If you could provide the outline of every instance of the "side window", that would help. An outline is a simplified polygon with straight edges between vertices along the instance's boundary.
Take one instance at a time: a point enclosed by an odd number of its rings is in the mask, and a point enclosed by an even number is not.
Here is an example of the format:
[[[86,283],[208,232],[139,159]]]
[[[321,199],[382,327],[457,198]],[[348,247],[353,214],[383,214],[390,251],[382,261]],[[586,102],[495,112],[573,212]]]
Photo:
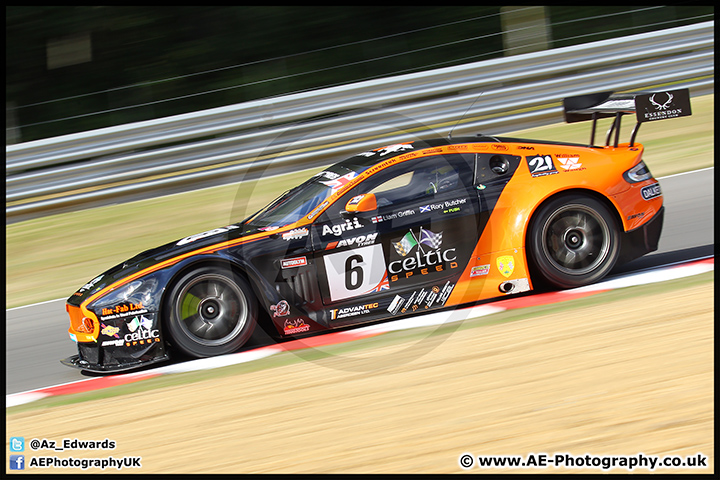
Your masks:
[[[371,193],[375,195],[378,208],[403,206],[411,202],[421,201],[425,198],[432,199],[435,195],[439,194],[472,187],[474,175],[474,163],[475,155],[451,154],[453,155],[437,155],[418,160],[412,160],[390,167],[386,170],[379,172],[356,187],[337,202],[326,212],[330,218],[336,218],[348,200],[359,194]]]

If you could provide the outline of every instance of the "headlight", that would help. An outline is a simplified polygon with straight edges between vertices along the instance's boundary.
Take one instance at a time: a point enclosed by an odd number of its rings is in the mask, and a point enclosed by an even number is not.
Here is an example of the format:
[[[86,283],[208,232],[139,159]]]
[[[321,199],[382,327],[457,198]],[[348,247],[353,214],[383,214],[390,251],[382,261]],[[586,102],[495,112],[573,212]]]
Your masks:
[[[623,174],[623,178],[629,183],[638,183],[652,178],[652,175],[647,167],[644,163],[644,161],[642,161],[627,171]]]
[[[145,279],[135,280],[96,300],[90,307],[97,312],[105,309],[119,312],[123,311],[126,306],[132,309],[137,309],[146,308],[152,303],[154,295],[158,286],[158,281],[154,278],[143,278]]]

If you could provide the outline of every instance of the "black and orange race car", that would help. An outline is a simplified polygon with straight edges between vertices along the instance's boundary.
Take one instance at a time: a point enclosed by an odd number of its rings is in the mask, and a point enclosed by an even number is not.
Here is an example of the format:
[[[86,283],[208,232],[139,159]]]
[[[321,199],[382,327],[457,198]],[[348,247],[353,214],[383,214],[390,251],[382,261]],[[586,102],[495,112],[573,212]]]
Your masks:
[[[290,337],[450,307],[531,291],[539,285],[570,289],[600,280],[615,266],[657,249],[663,221],[663,199],[660,186],[643,162],[643,146],[634,141],[642,122],[691,115],[688,89],[651,93],[585,95],[564,99],[566,122],[592,121],[591,141],[588,145],[485,136],[405,142],[366,151],[334,165],[287,192],[246,220],[185,238],[139,254],[88,282],[67,300],[71,337],[77,344],[79,354],[62,361],[66,365],[97,372],[118,371],[166,360],[172,351],[193,358],[233,353],[246,343],[261,321],[280,337]],[[621,117],[634,112],[637,122],[629,143],[618,144]],[[597,119],[614,116],[604,147],[593,145]]]

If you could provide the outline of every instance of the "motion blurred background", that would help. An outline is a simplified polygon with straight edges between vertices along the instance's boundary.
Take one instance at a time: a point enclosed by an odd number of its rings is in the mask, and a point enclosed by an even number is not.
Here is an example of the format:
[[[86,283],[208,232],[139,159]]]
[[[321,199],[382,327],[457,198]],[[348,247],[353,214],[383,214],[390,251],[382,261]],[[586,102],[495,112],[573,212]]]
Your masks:
[[[176,7],[62,6],[6,7],[6,145],[183,113],[335,85],[414,72],[681,26],[713,19],[713,6],[676,5],[633,7],[616,6],[484,7]]]

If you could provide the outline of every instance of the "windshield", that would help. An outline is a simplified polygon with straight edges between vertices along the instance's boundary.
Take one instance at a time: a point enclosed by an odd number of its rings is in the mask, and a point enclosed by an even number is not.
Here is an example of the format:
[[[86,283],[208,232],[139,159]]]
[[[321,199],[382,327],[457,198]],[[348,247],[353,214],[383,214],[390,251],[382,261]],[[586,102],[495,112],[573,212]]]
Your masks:
[[[248,219],[246,225],[258,228],[281,227],[296,222],[311,212],[326,199],[357,176],[357,172],[335,165],[311,178],[299,186],[287,191],[263,209]]]
[[[263,209],[246,220],[245,224],[250,227],[266,230],[278,228],[296,222],[313,211],[316,207],[366,169],[375,164],[387,154],[394,153],[384,158],[390,158],[414,147],[408,144],[397,144],[364,152],[329,167],[295,188],[287,191]]]

